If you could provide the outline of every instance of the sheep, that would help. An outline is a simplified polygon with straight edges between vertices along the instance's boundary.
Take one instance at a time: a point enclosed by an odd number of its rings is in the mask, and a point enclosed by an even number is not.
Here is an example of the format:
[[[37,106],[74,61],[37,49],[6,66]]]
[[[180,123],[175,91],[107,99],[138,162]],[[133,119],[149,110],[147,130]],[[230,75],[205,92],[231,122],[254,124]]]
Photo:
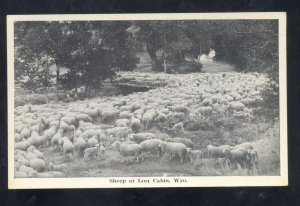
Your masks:
[[[229,107],[230,110],[242,111],[245,107],[245,105],[239,101],[232,101],[234,102],[230,102]]]
[[[258,169],[258,152],[256,150],[252,150],[247,152],[247,159],[246,163],[247,173],[248,175],[253,174],[254,170],[254,168]]]
[[[115,123],[117,127],[127,127],[129,125],[130,121],[129,119],[117,119]]]
[[[245,168],[247,161],[247,152],[246,150],[242,148],[232,149],[227,148],[223,150],[225,157],[228,162],[227,162],[230,167],[230,164],[232,169],[237,169],[237,164],[238,164],[243,168]]]
[[[211,116],[212,114],[212,112],[213,110],[211,106],[207,106],[205,107],[200,107],[198,108],[198,112],[202,115],[207,116]]]
[[[122,160],[121,162],[123,163],[125,159],[125,157],[132,156],[136,157],[136,162],[139,162],[139,157],[141,153],[142,149],[141,145],[137,144],[125,144],[118,141],[116,141],[112,144],[112,148],[116,149],[120,154],[122,156]]]
[[[253,150],[253,145],[251,143],[247,142],[240,144],[233,147],[233,149],[242,148],[248,150]]]
[[[202,106],[211,106],[213,102],[211,98],[205,98],[202,102]]]
[[[39,135],[40,133],[44,128],[44,124],[40,123],[37,124],[30,127],[31,130],[34,131],[38,132]]]
[[[40,159],[44,159],[44,157],[43,153],[38,150],[37,150],[35,146],[32,145],[26,150],[33,153],[36,157]]]
[[[34,158],[30,160],[30,167],[34,169],[35,171],[39,172],[43,172],[45,170],[46,166],[45,161],[41,159],[37,158]]]
[[[76,139],[80,137],[82,134],[82,129],[80,127],[75,131],[74,136],[74,141],[76,141]]]
[[[68,130],[69,128],[69,127],[68,123],[64,122],[65,121],[60,121],[59,128],[60,129],[64,132]]]
[[[89,115],[85,114],[77,114],[75,117],[75,118],[77,122],[81,121],[88,122],[92,122],[92,119]]]
[[[187,155],[190,159],[192,165],[196,159],[200,159],[202,162],[203,158],[204,153],[200,150],[191,150],[193,149],[188,147],[187,150]]]
[[[50,128],[44,131],[44,135],[48,135],[46,134],[50,135],[50,137],[54,136],[55,135],[57,131],[57,127],[55,126],[51,126]]]
[[[74,145],[75,147],[75,153],[77,157],[79,157],[83,155],[83,152],[86,147],[87,147],[87,143],[85,139],[87,137],[83,135],[79,137],[76,141]]]
[[[69,157],[70,159],[70,155],[71,153],[73,159],[74,157],[74,146],[72,142],[70,141],[68,137],[63,137],[62,139],[63,145],[62,145],[64,157],[64,161],[65,160]]]
[[[145,140],[142,142],[140,144],[142,148],[142,152],[150,152],[155,155],[159,155],[157,156],[160,157],[161,153],[160,147],[158,145],[163,141],[159,139],[147,139],[149,140]]]
[[[167,142],[160,142],[158,146],[159,146],[162,152],[162,154],[166,153],[170,156],[170,160],[172,160],[172,156],[180,155],[179,156],[181,164],[185,158],[187,153],[187,149],[185,145],[181,143]]]
[[[128,127],[113,127],[115,128],[110,128],[106,130],[107,136],[111,135],[116,136],[118,132],[124,132],[128,130]]]
[[[208,152],[209,156],[217,161],[218,161],[218,158],[225,158],[224,149],[230,149],[232,148],[228,145],[226,145],[216,146],[209,145],[206,147]]]
[[[45,147],[46,140],[50,138],[48,134],[47,136],[43,135],[45,136],[33,136],[27,139],[30,141],[31,145],[36,146],[34,147],[39,148],[41,146]]]
[[[101,112],[101,120],[104,122],[112,121],[112,120],[117,118],[119,116],[120,112],[119,110],[105,110]]]
[[[66,176],[62,173],[57,171],[48,171],[46,172],[37,173],[33,176],[35,177],[40,178],[61,178]]]
[[[192,149],[194,148],[194,144],[193,141],[187,138],[173,137],[175,138],[170,138],[166,140],[169,140],[171,142],[175,142],[182,143],[188,147]]]
[[[16,162],[23,164],[21,165],[29,166],[29,160],[28,160],[23,156],[20,155],[16,155],[15,158]]]
[[[123,111],[121,112],[126,111],[131,111],[131,112],[135,110],[133,105],[125,105],[120,107],[120,111]]]
[[[176,123],[172,128],[171,131],[176,132],[174,133],[179,133],[184,131],[183,122],[178,122],[180,123]]]
[[[148,128],[151,123],[152,121],[153,123],[156,114],[154,113],[147,112],[143,114],[142,119],[143,124],[144,122],[145,128],[147,131],[148,129]]]
[[[145,140],[150,139],[148,138],[152,139],[155,138],[155,135],[151,133],[139,133],[135,134],[130,134],[129,137],[130,140],[135,142],[139,144],[140,143]]]
[[[29,146],[31,145],[30,142],[31,141],[25,140],[24,141],[18,142],[14,144],[14,148],[19,150],[26,151]]]
[[[130,126],[131,130],[135,132],[139,132],[141,128],[141,123],[139,119],[137,118],[132,118],[130,122]]]
[[[97,144],[93,147],[87,148],[84,150],[84,160],[86,161],[91,158],[97,158],[98,156],[97,152],[99,151],[99,144]]]
[[[122,119],[130,119],[134,116],[133,115],[131,112],[127,111],[122,111],[121,113],[120,111],[119,117]]]
[[[29,130],[26,126],[25,129],[24,127],[20,133],[20,135],[21,137],[26,139],[30,137],[32,132],[32,131],[31,127]]]
[[[27,173],[25,174],[29,177],[33,177],[32,176],[37,173],[37,171],[30,167],[23,165],[22,164],[19,168],[19,172],[20,172]]]
[[[160,122],[165,122],[167,119],[167,115],[163,113],[159,113],[157,117],[156,116],[155,121]]]
[[[51,139],[51,143],[54,150],[55,151],[59,150],[60,149],[60,145],[59,143],[61,142],[59,142],[62,137],[63,133],[63,132],[62,130],[58,130],[58,131]]]
[[[22,140],[22,138],[20,134],[19,133],[15,133],[14,136],[15,143],[16,142],[21,142]]]
[[[187,109],[187,105],[182,104],[184,105],[169,106],[167,106],[167,108],[174,112],[180,112],[185,113],[185,114],[189,112],[188,107]]]
[[[19,172],[15,171],[14,173],[14,177],[17,178],[27,178],[27,174],[24,172]]]
[[[88,146],[89,147],[93,147],[98,144],[98,139],[96,135],[92,136],[91,138],[89,138],[87,142]]]

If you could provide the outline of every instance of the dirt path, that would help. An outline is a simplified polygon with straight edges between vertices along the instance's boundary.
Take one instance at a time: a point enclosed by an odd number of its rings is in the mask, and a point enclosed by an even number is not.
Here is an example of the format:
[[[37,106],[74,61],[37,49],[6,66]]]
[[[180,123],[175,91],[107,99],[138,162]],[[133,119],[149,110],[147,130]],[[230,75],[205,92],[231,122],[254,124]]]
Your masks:
[[[220,62],[203,62],[202,65],[203,65],[202,72],[207,73],[226,72],[234,72],[234,67],[228,64]]]

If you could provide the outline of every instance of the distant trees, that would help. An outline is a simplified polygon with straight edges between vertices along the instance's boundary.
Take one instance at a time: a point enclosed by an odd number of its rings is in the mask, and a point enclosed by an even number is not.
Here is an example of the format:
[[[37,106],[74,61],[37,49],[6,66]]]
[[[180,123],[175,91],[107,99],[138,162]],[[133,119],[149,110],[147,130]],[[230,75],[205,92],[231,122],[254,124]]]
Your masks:
[[[127,43],[127,36],[130,34],[125,30],[129,27],[128,22],[78,22],[66,21],[62,22],[17,22],[15,26],[15,66],[16,81],[20,83],[24,87],[31,90],[42,86],[36,83],[36,78],[40,76],[38,71],[43,71],[48,83],[52,75],[48,75],[49,66],[56,65],[56,96],[58,101],[59,87],[61,83],[68,87],[73,86],[77,87],[78,84],[83,84],[87,86],[88,90],[92,87],[97,87],[99,83],[106,79],[114,76],[117,69],[129,70],[133,69],[137,61],[135,55],[131,52],[130,47]],[[42,64],[41,61],[45,56],[53,60],[42,67],[37,66]],[[68,72],[61,80],[60,70],[63,67],[68,68]],[[26,76],[28,80],[21,79]]]
[[[144,46],[151,60],[153,70],[166,72],[167,64],[171,63],[181,65],[186,54],[195,58],[200,54],[207,52],[209,48],[214,48],[217,53],[216,59],[235,65],[238,71],[267,71],[274,80],[278,83],[278,22],[274,20],[187,20],[183,21],[91,21],[15,22],[15,80],[23,87],[34,91],[40,89],[47,91],[48,87],[52,86],[54,75],[55,79],[57,101],[60,84],[66,89],[75,88],[84,84],[89,92],[93,88],[99,88],[105,79],[112,79],[118,70],[131,70],[135,67],[138,60],[137,53],[143,51]],[[67,73],[61,76],[61,68],[67,68]],[[56,68],[55,75],[49,68]]]

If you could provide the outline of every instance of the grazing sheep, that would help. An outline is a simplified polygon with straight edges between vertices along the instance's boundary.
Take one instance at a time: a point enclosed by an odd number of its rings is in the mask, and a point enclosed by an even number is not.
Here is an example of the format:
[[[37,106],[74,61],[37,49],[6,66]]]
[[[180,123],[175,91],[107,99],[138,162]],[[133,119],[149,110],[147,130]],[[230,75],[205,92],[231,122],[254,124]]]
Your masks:
[[[33,136],[27,139],[30,141],[31,145],[35,146],[37,148],[41,147],[42,145],[45,149],[45,144],[48,137],[44,135],[45,136]]]
[[[245,107],[245,105],[239,101],[232,101],[234,102],[230,102],[229,107],[229,109],[233,111],[233,110],[238,111],[242,111]]]
[[[35,171],[39,172],[43,172],[45,170],[46,166],[45,161],[41,159],[37,158],[34,158],[30,160],[30,167],[34,169]]]
[[[27,173],[25,174],[29,177],[33,177],[32,176],[37,173],[37,171],[30,167],[23,165],[22,164],[19,168],[19,172],[20,172]]]
[[[70,155],[72,155],[72,158],[74,158],[74,146],[72,142],[70,141],[68,137],[63,137],[62,140],[63,145],[62,145],[64,157],[64,160],[68,159],[67,158],[71,159]]]
[[[154,120],[156,115],[156,111],[154,112],[150,112],[148,111],[144,113],[142,117],[142,122],[144,123],[146,131],[147,129],[148,131],[148,128],[150,125]]]
[[[48,171],[46,172],[36,173],[34,176],[38,178],[61,178],[66,176],[62,173],[57,171]]]
[[[65,116],[61,118],[60,121],[62,121],[68,124],[69,125],[74,124],[72,125],[76,124],[76,120],[75,116]]]
[[[183,122],[178,122],[180,123],[177,123],[173,126],[171,130],[175,132],[176,133],[180,133],[184,131]]]
[[[87,148],[84,150],[84,160],[86,161],[92,158],[95,158],[95,160],[98,156],[98,154],[97,154],[99,150],[99,144],[97,144],[93,147]]]
[[[39,135],[44,128],[44,124],[40,123],[39,123],[35,125],[30,127],[31,130],[34,131],[38,132]]]
[[[224,149],[230,149],[232,148],[228,145],[226,145],[216,146],[209,145],[206,147],[208,152],[209,156],[217,161],[218,161],[218,158],[225,158]]]
[[[106,130],[106,131],[107,136],[114,135],[112,136],[116,136],[118,132],[124,132],[128,130],[128,127],[113,127],[115,128],[110,128]]]
[[[151,133],[138,133],[136,134],[130,134],[129,137],[130,140],[135,142],[139,144],[140,143],[145,140],[150,139],[156,138],[155,137],[155,135]]]
[[[185,158],[187,153],[187,149],[185,145],[181,143],[167,142],[162,142],[157,146],[159,146],[162,152],[162,154],[166,153],[170,156],[170,160],[172,160],[172,156],[180,155],[179,156],[181,164]]]
[[[24,172],[19,172],[15,171],[14,173],[14,177],[17,178],[27,178],[27,174]]]
[[[23,140],[25,141],[17,142],[14,144],[14,148],[19,150],[26,151],[29,146],[32,145],[29,143],[31,142],[27,140]]]
[[[87,142],[89,148],[90,147],[95,147],[95,145],[99,144],[98,139],[96,135],[92,136],[91,138],[89,138]]]
[[[68,123],[64,122],[65,121],[60,121],[59,129],[60,129],[64,132],[68,130],[69,128],[69,127]]]
[[[190,159],[192,165],[196,159],[201,159],[202,162],[203,158],[203,152],[200,150],[191,150],[193,149],[188,147],[187,150],[187,155]]]
[[[124,111],[120,112],[119,118],[120,117],[122,119],[131,119],[133,115],[130,111]]]
[[[129,125],[130,121],[129,119],[117,119],[115,123],[117,127],[127,127]],[[125,125],[123,126],[119,126],[119,124],[121,125]]]
[[[76,139],[80,137],[82,134],[82,129],[80,127],[75,131],[74,136],[74,141],[76,141]]]
[[[51,143],[54,150],[54,151],[58,151],[60,148],[60,141],[62,137],[63,133],[63,132],[62,130],[58,130],[58,131],[51,139]]]
[[[167,119],[167,115],[163,113],[159,113],[155,120],[155,121],[160,122],[165,122]]]
[[[101,120],[105,122],[111,121],[115,119],[119,116],[120,112],[119,110],[104,110],[103,112],[102,110],[101,116]]]
[[[142,152],[151,152],[153,154],[158,156],[159,158],[161,154],[160,146],[159,148],[159,143],[160,143],[163,141],[159,139],[147,139],[149,140],[145,140],[142,142],[140,144],[142,148]]]
[[[250,150],[252,151],[248,151],[247,156],[246,166],[247,170],[247,174],[249,175],[254,173],[254,169],[258,169],[258,154],[256,150]]]
[[[85,139],[87,137],[83,135],[79,137],[76,141],[74,145],[75,145],[75,153],[77,157],[81,157],[83,154],[84,150],[87,146],[87,143]]]
[[[253,150],[253,145],[251,143],[247,142],[240,144],[233,147],[233,149],[242,148],[248,150]]]
[[[182,143],[188,147],[192,149],[194,148],[194,144],[193,141],[187,138],[173,137],[175,138],[170,138],[166,140],[169,140],[171,142],[175,142]]]
[[[246,150],[242,148],[232,149],[227,148],[223,151],[228,164],[231,169],[236,169],[239,167],[237,166],[238,164],[243,168],[245,168],[247,161],[247,152]]]
[[[142,147],[138,144],[125,144],[118,141],[116,141],[112,144],[112,148],[116,149],[120,154],[122,156],[122,160],[121,162],[123,163],[126,157],[131,156],[137,157],[136,158],[136,162],[140,161],[139,160],[139,157],[141,153],[142,149]]]
[[[19,142],[22,141],[22,138],[20,134],[19,133],[15,133],[14,136],[14,138],[15,142]]]
[[[75,118],[77,122],[81,121],[88,122],[92,122],[92,119],[89,115],[85,114],[77,114],[75,117]]]
[[[212,114],[212,112],[213,110],[211,106],[207,106],[205,107],[200,107],[198,108],[198,112],[202,115],[207,116],[211,116]]]
[[[131,130],[135,132],[139,132],[141,128],[141,123],[139,119],[137,118],[133,118],[132,120],[131,118],[130,124]]]
[[[24,127],[20,133],[20,135],[21,137],[26,139],[30,137],[32,132],[32,131],[31,127],[29,130],[26,126],[25,129]]]

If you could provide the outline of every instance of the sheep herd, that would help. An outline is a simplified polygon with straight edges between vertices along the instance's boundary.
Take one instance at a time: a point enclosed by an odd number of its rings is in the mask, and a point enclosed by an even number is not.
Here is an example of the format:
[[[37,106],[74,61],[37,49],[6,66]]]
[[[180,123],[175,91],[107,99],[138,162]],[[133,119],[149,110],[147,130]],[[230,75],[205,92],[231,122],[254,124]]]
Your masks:
[[[147,161],[147,156],[153,155],[157,158],[167,155],[170,159],[177,158],[178,164],[189,161],[192,165],[196,159],[202,159],[207,157],[216,161],[223,157],[228,167],[233,170],[239,167],[246,169],[250,175],[258,165],[258,153],[248,141],[235,146],[229,145],[202,145],[200,151],[200,146],[195,144],[191,139],[179,136],[185,129],[182,122],[176,122],[169,129],[170,133],[159,131],[157,126],[175,116],[188,117],[202,116],[208,119],[214,114],[230,115],[235,118],[251,120],[254,111],[263,100],[261,94],[264,84],[268,80],[265,75],[256,73],[203,73],[176,75],[172,74],[150,74],[135,72],[121,72],[120,77],[128,80],[132,79],[137,82],[149,81],[157,85],[161,82],[168,84],[145,92],[138,92],[125,96],[112,96],[72,102],[68,103],[20,106],[15,108],[14,129],[14,143],[15,177],[21,178],[30,177],[61,177],[65,176],[53,162],[42,152],[46,149],[52,149],[54,153],[62,154],[63,161],[75,161],[81,159],[88,161],[95,159],[106,159],[106,150],[116,150],[120,155],[120,163],[133,158],[135,162]]]

